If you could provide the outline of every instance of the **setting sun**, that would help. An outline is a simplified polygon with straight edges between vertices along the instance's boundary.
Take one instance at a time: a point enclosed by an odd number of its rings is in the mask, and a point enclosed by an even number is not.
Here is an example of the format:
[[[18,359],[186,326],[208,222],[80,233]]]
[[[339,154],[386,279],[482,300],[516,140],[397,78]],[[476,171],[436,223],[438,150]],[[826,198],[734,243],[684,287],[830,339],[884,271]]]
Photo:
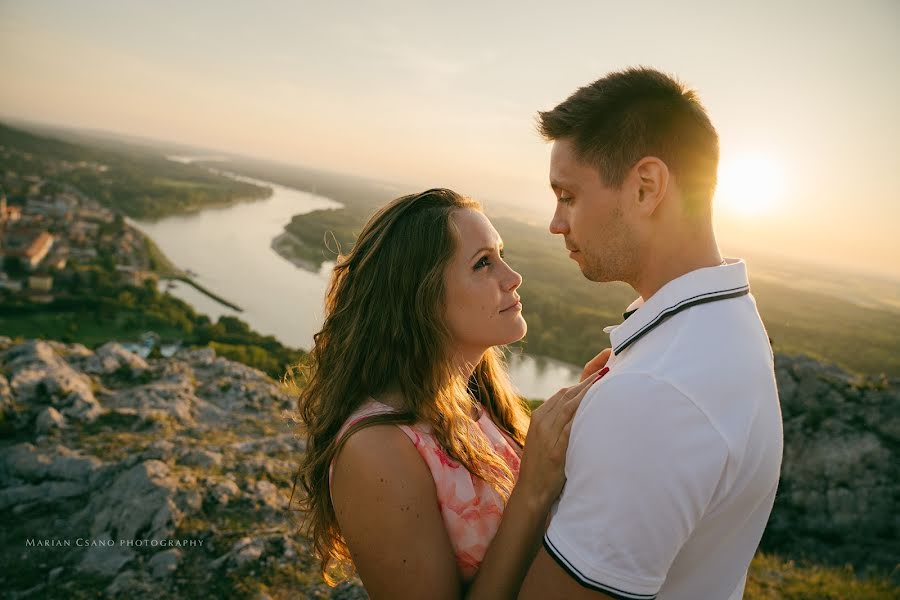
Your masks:
[[[775,162],[764,156],[741,156],[733,158],[724,158],[719,165],[717,190],[715,196],[715,201],[718,206],[735,215],[750,216],[761,216],[772,212],[783,195],[783,181],[781,172]]]

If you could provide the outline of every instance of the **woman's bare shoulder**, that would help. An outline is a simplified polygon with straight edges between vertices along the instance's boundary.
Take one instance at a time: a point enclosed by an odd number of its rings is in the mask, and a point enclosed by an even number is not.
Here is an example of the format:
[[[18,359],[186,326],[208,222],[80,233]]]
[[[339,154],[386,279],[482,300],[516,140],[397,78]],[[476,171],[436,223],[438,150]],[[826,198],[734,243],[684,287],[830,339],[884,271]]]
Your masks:
[[[435,484],[430,471],[410,439],[395,425],[372,425],[351,434],[336,461],[333,480],[332,497],[337,521],[362,581],[373,598],[458,597],[460,584],[451,543],[440,512]]]
[[[406,488],[419,484],[435,495],[431,473],[409,437],[399,426],[391,424],[377,424],[363,428],[350,434],[335,459],[333,476],[334,492],[338,492],[340,480],[346,478],[354,483],[353,488],[359,488],[367,484],[380,484],[379,488],[396,481],[406,481]]]

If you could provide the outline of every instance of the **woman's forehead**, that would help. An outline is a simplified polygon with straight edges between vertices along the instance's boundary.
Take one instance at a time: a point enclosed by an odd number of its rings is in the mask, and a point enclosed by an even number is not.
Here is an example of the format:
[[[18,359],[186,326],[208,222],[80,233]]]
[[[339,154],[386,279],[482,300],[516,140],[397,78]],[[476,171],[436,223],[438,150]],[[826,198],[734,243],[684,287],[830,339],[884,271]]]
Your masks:
[[[470,209],[464,209],[454,213],[453,218],[459,241],[462,250],[486,247],[492,248],[498,246],[502,246],[502,240],[490,221],[482,212]]]

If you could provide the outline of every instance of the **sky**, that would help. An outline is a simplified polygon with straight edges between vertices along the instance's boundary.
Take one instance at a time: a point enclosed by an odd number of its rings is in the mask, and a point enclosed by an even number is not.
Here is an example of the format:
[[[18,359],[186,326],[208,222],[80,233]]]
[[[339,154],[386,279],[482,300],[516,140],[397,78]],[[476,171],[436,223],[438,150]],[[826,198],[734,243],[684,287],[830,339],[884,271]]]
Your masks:
[[[0,119],[20,119],[141,136],[424,187],[447,186],[492,204],[519,207],[531,221],[549,220],[555,201],[546,179],[550,147],[535,132],[535,113],[556,106],[578,87],[627,66],[647,65],[674,75],[698,92],[720,136],[721,160],[716,205],[717,236],[724,251],[746,249],[900,278],[900,149],[900,1],[843,1],[683,2],[453,2],[179,2],[0,0]]]

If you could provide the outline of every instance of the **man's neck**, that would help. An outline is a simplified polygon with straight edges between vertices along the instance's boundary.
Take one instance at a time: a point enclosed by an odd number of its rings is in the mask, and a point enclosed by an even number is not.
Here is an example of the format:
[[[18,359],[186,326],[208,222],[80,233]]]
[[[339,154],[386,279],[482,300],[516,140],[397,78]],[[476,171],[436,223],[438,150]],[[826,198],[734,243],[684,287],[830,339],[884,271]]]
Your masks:
[[[629,282],[641,297],[646,301],[661,288],[669,282],[689,272],[702,268],[718,266],[724,262],[714,238],[711,233],[704,240],[700,241],[693,240],[689,243],[684,245],[673,245],[667,248],[657,248],[648,254],[633,281]]]

